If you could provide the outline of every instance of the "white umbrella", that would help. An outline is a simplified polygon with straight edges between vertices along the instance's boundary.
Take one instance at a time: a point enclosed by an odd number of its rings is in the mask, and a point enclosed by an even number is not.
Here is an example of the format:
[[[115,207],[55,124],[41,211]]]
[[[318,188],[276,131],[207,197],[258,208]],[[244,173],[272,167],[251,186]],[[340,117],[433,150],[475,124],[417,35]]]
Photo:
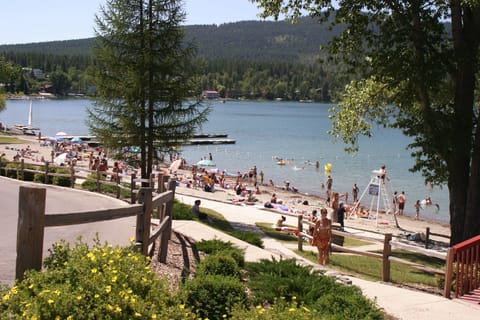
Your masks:
[[[68,134],[65,132],[61,131],[59,132],[58,132],[54,135],[57,136],[65,136]]]
[[[54,159],[54,163],[59,166],[61,166],[66,160],[68,154],[67,153],[63,153],[59,155]]]
[[[180,167],[182,163],[182,160],[180,159],[176,159],[178,160],[173,161],[170,166],[169,169],[171,173],[172,171],[172,173],[178,170]]]

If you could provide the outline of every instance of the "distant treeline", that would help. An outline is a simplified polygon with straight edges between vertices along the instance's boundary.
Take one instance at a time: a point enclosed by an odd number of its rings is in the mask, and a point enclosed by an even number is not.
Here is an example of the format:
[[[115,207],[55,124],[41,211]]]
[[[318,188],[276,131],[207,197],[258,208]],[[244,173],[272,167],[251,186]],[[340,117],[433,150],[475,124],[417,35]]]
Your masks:
[[[204,90],[217,90],[221,97],[235,97],[272,99],[329,101],[338,89],[343,86],[334,68],[330,65],[320,63],[321,54],[320,46],[326,44],[330,38],[338,34],[338,29],[329,31],[310,18],[302,18],[296,25],[285,22],[249,21],[216,25],[185,26],[186,40],[195,42],[198,49],[197,57],[200,76],[196,94],[200,94]],[[95,91],[89,91],[89,82],[85,72],[91,64],[91,50],[95,38],[86,39],[0,46],[0,55],[22,68],[39,69],[46,74],[46,79],[36,79],[32,73],[22,72],[17,79],[7,86],[8,91],[21,91],[25,93],[31,93],[37,90],[49,90],[54,94],[80,93],[91,94]],[[49,73],[56,73],[56,79],[62,80],[61,88],[55,88],[59,84],[49,82]]]

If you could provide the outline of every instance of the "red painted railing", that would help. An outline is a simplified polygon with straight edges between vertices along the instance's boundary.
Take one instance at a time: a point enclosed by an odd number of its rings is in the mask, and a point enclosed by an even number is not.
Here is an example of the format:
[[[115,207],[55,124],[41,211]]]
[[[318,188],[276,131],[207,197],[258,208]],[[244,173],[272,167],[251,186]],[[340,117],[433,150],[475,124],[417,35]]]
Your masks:
[[[444,294],[449,299],[451,290],[451,285],[454,271],[455,280],[454,289],[455,298],[468,294],[476,289],[480,288],[480,235],[462,242],[450,248],[447,257],[447,265]]]

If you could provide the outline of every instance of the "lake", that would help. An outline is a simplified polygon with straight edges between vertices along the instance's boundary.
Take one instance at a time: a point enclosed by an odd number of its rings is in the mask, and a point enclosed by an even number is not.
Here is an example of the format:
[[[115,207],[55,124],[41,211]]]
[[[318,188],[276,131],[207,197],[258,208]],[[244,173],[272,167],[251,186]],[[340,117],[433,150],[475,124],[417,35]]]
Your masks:
[[[332,137],[326,132],[332,128],[328,116],[328,110],[333,104],[287,102],[229,101],[227,103],[211,102],[212,111],[207,122],[199,129],[199,133],[227,133],[229,138],[236,140],[236,144],[226,145],[203,145],[182,147],[182,156],[186,158],[188,163],[193,164],[211,154],[218,169],[234,174],[238,171],[244,173],[254,165],[265,174],[265,181],[272,179],[276,185],[283,185],[287,180],[302,192],[317,195],[324,195],[321,185],[326,182],[327,174],[324,169],[325,165],[330,164],[334,191],[351,193],[352,185],[356,182],[362,195],[374,174],[371,172],[386,164],[389,190],[405,191],[407,199],[405,213],[414,216],[414,201],[430,197],[440,210],[435,206],[426,207],[420,213],[420,218],[449,223],[447,187],[430,189],[418,173],[412,173],[407,170],[413,166],[413,160],[406,146],[412,141],[398,130],[377,128],[373,132],[373,137],[360,139],[360,151],[355,154],[344,153],[344,146],[341,142],[333,143]],[[49,136],[63,130],[70,135],[85,135],[89,134],[85,121],[87,108],[93,103],[87,99],[46,100],[34,100],[32,125],[41,128],[42,136]],[[0,114],[0,122],[10,125],[15,124],[27,124],[29,101],[23,100],[8,100],[6,110]],[[286,165],[277,165],[277,158],[290,159]],[[370,199],[367,192],[362,204],[370,205]],[[317,160],[320,165],[318,169],[313,165]]]

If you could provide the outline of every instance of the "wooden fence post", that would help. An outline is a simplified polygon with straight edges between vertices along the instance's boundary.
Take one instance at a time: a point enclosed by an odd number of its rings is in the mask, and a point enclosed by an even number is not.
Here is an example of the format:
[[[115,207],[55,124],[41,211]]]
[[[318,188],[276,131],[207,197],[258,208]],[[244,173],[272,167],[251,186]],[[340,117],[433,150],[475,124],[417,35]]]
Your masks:
[[[148,253],[148,245],[150,234],[150,230],[152,207],[152,189],[142,187],[139,192],[139,201],[141,198],[143,206],[143,210],[142,214],[137,215],[136,230],[136,244],[139,248],[139,250],[145,257]]]
[[[444,288],[444,297],[446,298],[450,298],[451,296],[451,289],[453,272],[454,258],[453,248],[449,247],[447,252],[446,261],[445,273]]]
[[[391,254],[391,246],[392,234],[385,234],[384,237],[383,260],[382,258],[383,263],[382,275],[382,279],[385,283],[390,281],[390,262],[389,258]]]
[[[164,186],[163,181],[163,173],[159,173],[157,176],[157,192],[158,194],[163,193]]]
[[[171,237],[172,224],[173,212],[173,199],[166,204],[162,221],[165,219],[168,219],[167,225],[161,236],[160,241],[159,251],[158,258],[158,262],[165,263],[167,259],[168,247],[168,243]],[[175,195],[176,184],[176,180],[170,180],[168,186],[168,190],[173,192]]]
[[[298,249],[299,251],[303,251],[303,214],[299,214],[298,217],[297,229],[298,231]]]
[[[23,157],[21,160],[20,173],[20,180],[24,181],[24,173],[25,165]]]
[[[135,192],[134,191],[136,186],[135,185],[135,175],[133,172],[131,175],[130,189],[131,193],[131,204],[135,204],[136,202]]]
[[[96,173],[96,177],[97,191],[99,194],[101,191],[101,190],[100,175],[101,175],[99,170],[98,169],[97,167]]]
[[[425,249],[428,249],[428,246],[430,234],[430,228],[428,227],[426,227],[426,231],[425,244]]]
[[[120,199],[121,191],[120,185],[121,181],[121,179],[119,171],[118,171],[113,174],[115,174],[116,190],[116,198],[119,199]]]
[[[24,272],[30,269],[41,270],[42,264],[42,256],[44,236],[45,207],[46,197],[46,189],[42,188],[35,188],[20,186],[19,191],[19,215],[17,227],[17,242],[16,275],[16,279],[23,280]]]
[[[45,176],[44,183],[47,184],[49,183],[49,174],[48,176],[49,170],[49,163],[47,160],[45,163]]]
[[[75,166],[72,162],[71,168],[70,166],[71,178],[71,188],[75,188]]]

